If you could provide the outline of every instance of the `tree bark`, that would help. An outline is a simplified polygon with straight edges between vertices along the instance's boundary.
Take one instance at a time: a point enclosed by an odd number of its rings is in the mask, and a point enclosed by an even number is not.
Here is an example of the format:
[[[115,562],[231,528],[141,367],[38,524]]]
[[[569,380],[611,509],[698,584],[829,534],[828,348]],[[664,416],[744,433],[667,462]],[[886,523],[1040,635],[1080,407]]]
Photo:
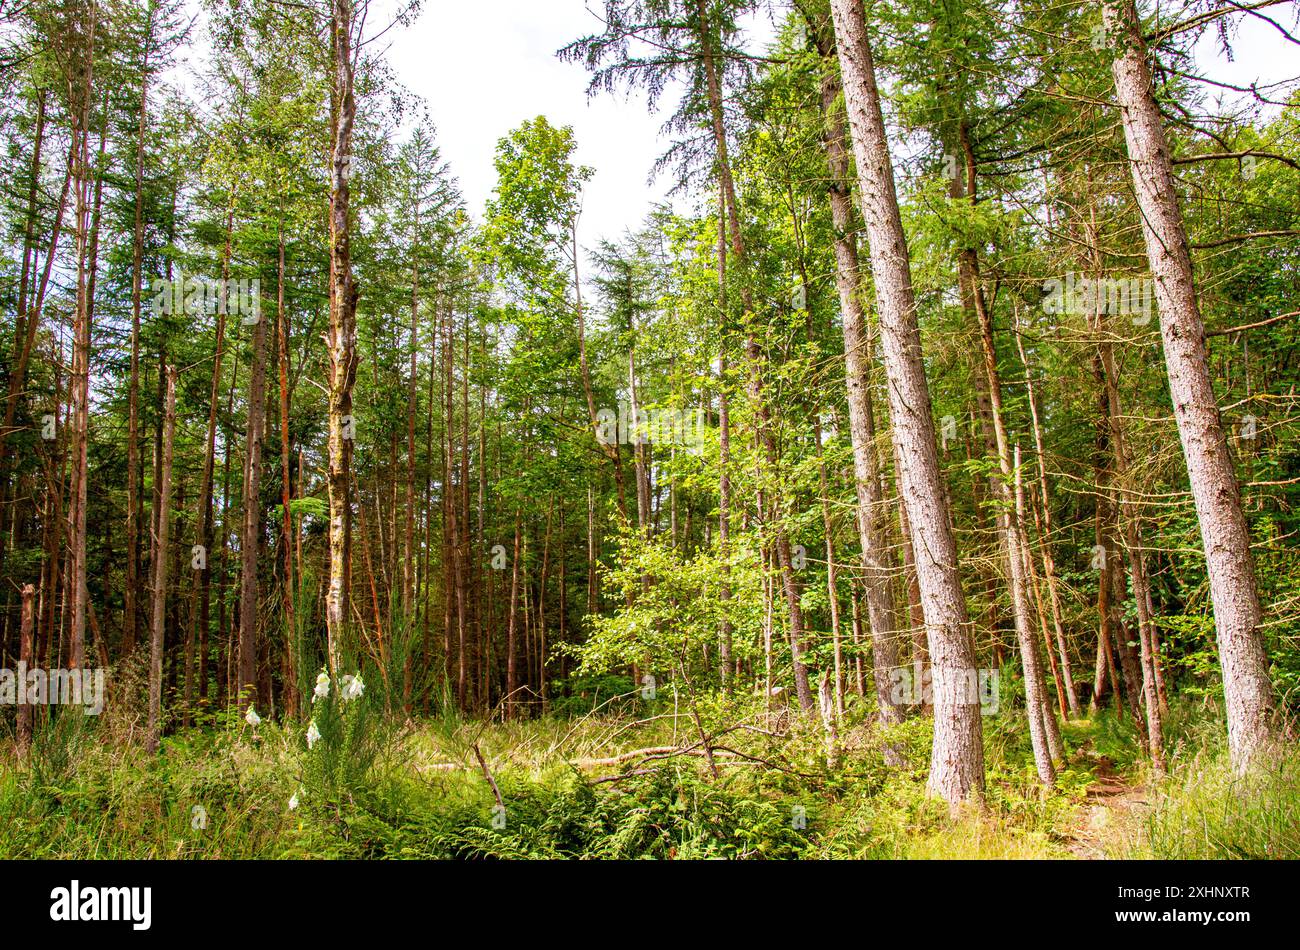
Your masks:
[[[1082,711],[1074,682],[1063,622],[1052,544],[1051,498],[1047,481],[1043,434],[1032,375],[1017,322],[1015,336],[1019,356],[1026,375],[1026,387],[1034,438],[1042,518],[1040,537],[1041,554],[1051,607],[1056,644],[1060,660],[1060,668],[1069,714],[1073,718],[1082,718]]]
[[[35,588],[30,584],[25,584],[22,589],[19,660],[24,669],[34,667],[34,610]],[[31,705],[24,702],[17,706],[16,739],[18,757],[23,760],[27,755],[30,748],[32,735],[33,709]],[[25,683],[18,683],[18,689],[26,689]]]
[[[756,314],[750,286],[745,277],[745,245],[740,225],[739,209],[728,157],[719,69],[713,49],[714,38],[707,13],[707,0],[699,0],[699,30],[710,117],[720,183],[728,213],[732,256],[741,274],[744,345],[748,374],[747,390],[756,416],[756,434],[768,466],[775,471],[778,461],[762,374],[766,362],[755,335]],[[783,504],[778,490],[768,513],[774,536],[773,542],[789,623],[788,634],[793,664],[796,691],[803,713],[812,714],[816,704],[805,659],[805,632],[798,585],[792,565],[791,545],[782,520]]]
[[[871,347],[861,286],[862,280],[851,194],[851,177],[844,116],[838,104],[841,87],[833,62],[835,41],[832,24],[825,23],[816,35],[820,54],[827,62],[821,81],[822,138],[830,175],[828,191],[835,237],[836,285],[841,309],[850,436],[853,453],[857,526],[865,575],[868,626],[871,638],[874,681],[878,712],[883,725],[901,723],[904,712],[892,695],[892,677],[899,666],[898,619],[891,591],[891,568],[884,524],[885,513],[870,385]]]
[[[168,575],[166,555],[169,541],[172,465],[175,428],[175,406],[176,368],[168,365],[166,372],[166,394],[165,398],[159,493],[159,510],[156,522],[156,535],[152,560],[153,576],[153,598],[151,624],[148,726],[148,747],[150,752],[158,752],[161,732],[161,702],[164,642]]]
[[[893,438],[896,442],[927,631],[932,671],[935,723],[928,789],[951,804],[982,798],[984,772],[980,707],[969,695],[968,684],[977,676],[973,643],[960,579],[949,506],[940,471],[928,383],[925,376],[910,267],[863,8],[857,0],[832,0],[832,12],[878,302],[881,343],[887,376]]]
[[[1245,773],[1280,736],[1273,720],[1274,697],[1260,625],[1262,617],[1247,525],[1207,363],[1205,331],[1196,295],[1189,244],[1178,201],[1167,139],[1153,90],[1144,41],[1133,0],[1108,0],[1103,7],[1107,31],[1119,41],[1112,69],[1160,319],[1169,384],[1205,552],[1215,619],[1227,718],[1230,755],[1235,768]]]
[[[329,360],[328,414],[329,418],[328,471],[330,572],[326,608],[328,665],[336,675],[346,622],[350,580],[351,484],[354,424],[352,416],[352,393],[358,365],[356,314],[358,291],[353,281],[350,238],[352,139],[356,110],[353,86],[354,66],[352,52],[353,0],[331,0],[331,30],[333,121],[329,216],[330,236],[330,317],[327,341]]]
[[[87,604],[87,531],[88,464],[90,324],[93,295],[90,286],[91,201],[89,193],[92,177],[89,152],[91,101],[93,82],[97,7],[92,2],[86,12],[84,62],[81,67],[85,77],[68,74],[69,102],[73,104],[72,131],[76,169],[74,180],[74,212],[76,223],[77,288],[75,313],[73,370],[70,390],[73,429],[72,460],[73,465],[70,546],[71,569],[68,577],[71,604],[69,664],[72,669],[83,669]]]
[[[283,604],[286,653],[286,682],[284,688],[284,705],[288,716],[296,716],[298,709],[299,646],[295,612],[296,593],[293,552],[293,541],[296,534],[291,508],[292,496],[291,463],[291,394],[289,384],[290,359],[289,350],[290,337],[289,316],[285,307],[285,249],[283,231],[283,218],[281,214],[277,232],[277,300],[278,354],[282,483],[281,487],[284,578]],[[206,675],[201,662],[201,675]]]
[[[1018,447],[1014,466],[1003,414],[1002,386],[997,359],[992,318],[981,288],[977,254],[971,247],[959,252],[958,271],[963,307],[977,319],[986,376],[989,410],[1001,478],[991,480],[998,506],[995,516],[1001,532],[1012,597],[1012,610],[1022,664],[1030,737],[1039,779],[1047,787],[1054,785],[1056,777],[1049,737],[1056,722],[1046,694],[1046,684],[1031,617],[1024,556],[1021,544],[1023,527],[1020,521],[1023,503],[1016,504],[1011,489],[1013,479],[1018,487],[1020,481]],[[963,151],[967,156],[966,168],[967,186],[963,196],[973,200],[975,170],[963,129]]]
[[[258,627],[258,564],[262,535],[261,527],[262,507],[260,498],[263,446],[266,421],[266,369],[267,321],[261,310],[259,299],[253,328],[242,495],[243,513],[240,550],[241,560],[239,652],[239,687],[241,691],[257,690]]]
[[[140,111],[137,129],[134,193],[134,223],[132,241],[132,310],[130,367],[128,385],[126,552],[122,646],[123,657],[129,656],[135,648],[138,620],[137,589],[139,585],[139,496],[140,474],[139,439],[139,361],[143,282],[144,221],[143,217],[145,140],[147,125],[150,70],[149,59],[156,5],[149,3],[142,51]]]

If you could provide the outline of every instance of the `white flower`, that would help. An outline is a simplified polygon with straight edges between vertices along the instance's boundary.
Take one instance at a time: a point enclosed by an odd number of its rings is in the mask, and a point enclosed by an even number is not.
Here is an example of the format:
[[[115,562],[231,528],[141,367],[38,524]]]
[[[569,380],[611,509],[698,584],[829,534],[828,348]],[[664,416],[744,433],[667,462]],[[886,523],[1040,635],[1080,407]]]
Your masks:
[[[314,719],[310,724],[306,734],[306,739],[310,750],[321,737]]]
[[[341,693],[343,700],[349,700],[361,697],[364,693],[365,686],[358,672],[357,676],[345,675],[341,681],[342,684]]]
[[[249,725],[255,727],[259,725],[261,721],[261,717],[256,712],[253,706],[250,706],[244,718]]]
[[[299,805],[299,796],[297,791],[291,796],[291,797],[288,803],[288,807],[290,811],[295,810]]]
[[[330,688],[330,682],[328,674],[322,671],[317,678],[314,691],[313,702],[328,697]]]

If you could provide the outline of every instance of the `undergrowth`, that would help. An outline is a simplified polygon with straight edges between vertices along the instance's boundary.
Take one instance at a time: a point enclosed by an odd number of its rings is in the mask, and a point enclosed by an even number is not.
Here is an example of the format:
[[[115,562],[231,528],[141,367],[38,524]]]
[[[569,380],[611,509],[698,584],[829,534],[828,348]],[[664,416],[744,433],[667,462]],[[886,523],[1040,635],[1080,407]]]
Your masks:
[[[697,740],[693,718],[673,697],[634,707],[624,703],[575,718],[553,716],[523,721],[434,719],[403,723],[370,691],[347,698],[333,682],[302,722],[250,724],[237,710],[217,715],[207,727],[174,733],[154,757],[104,723],[78,715],[57,716],[39,732],[29,760],[18,764],[11,748],[0,749],[0,857],[485,859],[604,858],[1000,858],[1069,857],[1069,830],[1099,767],[1143,781],[1132,724],[1109,713],[1065,726],[1071,761],[1060,768],[1056,790],[1044,794],[1036,780],[1024,724],[1011,709],[985,721],[986,807],[954,814],[925,793],[930,723],[915,717],[882,736],[856,704],[847,712],[836,763],[828,765],[820,729],[785,711],[762,708],[760,699],[698,705],[715,746],[716,778],[701,755],[641,754],[618,760],[620,752],[689,746]],[[1155,804],[1117,848],[1129,857],[1300,857],[1300,764],[1293,756],[1247,781],[1233,778],[1211,731],[1189,731],[1184,724],[1203,717],[1171,712],[1172,779],[1151,785]],[[902,766],[886,765],[885,746],[902,754]]]

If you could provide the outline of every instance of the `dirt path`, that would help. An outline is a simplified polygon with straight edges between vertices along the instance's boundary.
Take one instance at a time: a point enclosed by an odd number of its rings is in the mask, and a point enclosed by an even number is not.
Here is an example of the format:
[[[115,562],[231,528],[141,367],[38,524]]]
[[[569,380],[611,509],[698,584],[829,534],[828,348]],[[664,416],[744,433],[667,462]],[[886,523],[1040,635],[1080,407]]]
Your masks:
[[[1108,846],[1117,843],[1125,825],[1140,815],[1148,806],[1147,791],[1144,787],[1132,785],[1115,771],[1113,762],[1108,758],[1102,757],[1097,760],[1096,774],[1097,780],[1089,787],[1086,800],[1070,833],[1066,848],[1078,858],[1084,860],[1104,860],[1109,858]]]

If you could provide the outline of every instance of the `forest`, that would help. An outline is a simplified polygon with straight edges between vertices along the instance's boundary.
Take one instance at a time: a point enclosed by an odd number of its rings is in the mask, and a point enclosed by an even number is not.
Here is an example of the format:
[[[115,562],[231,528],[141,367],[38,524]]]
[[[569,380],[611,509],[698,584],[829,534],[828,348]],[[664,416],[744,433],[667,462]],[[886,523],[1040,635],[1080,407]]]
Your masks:
[[[453,5],[434,0],[0,0],[0,858],[974,858],[1300,858],[1300,82],[1300,7],[1289,0],[533,0],[585,11],[590,28],[543,52],[574,77],[578,97],[640,111],[658,128],[658,153],[622,152],[665,196],[606,234],[584,226],[596,177],[575,127],[541,113],[518,122],[484,111],[496,142],[486,200],[470,199],[438,129],[444,102],[476,99],[476,76],[451,89],[407,86],[387,53],[396,35],[439,33]],[[1272,73],[1245,86],[1219,72],[1256,32],[1280,50]],[[484,13],[467,36],[486,70],[509,69],[508,24]]]

